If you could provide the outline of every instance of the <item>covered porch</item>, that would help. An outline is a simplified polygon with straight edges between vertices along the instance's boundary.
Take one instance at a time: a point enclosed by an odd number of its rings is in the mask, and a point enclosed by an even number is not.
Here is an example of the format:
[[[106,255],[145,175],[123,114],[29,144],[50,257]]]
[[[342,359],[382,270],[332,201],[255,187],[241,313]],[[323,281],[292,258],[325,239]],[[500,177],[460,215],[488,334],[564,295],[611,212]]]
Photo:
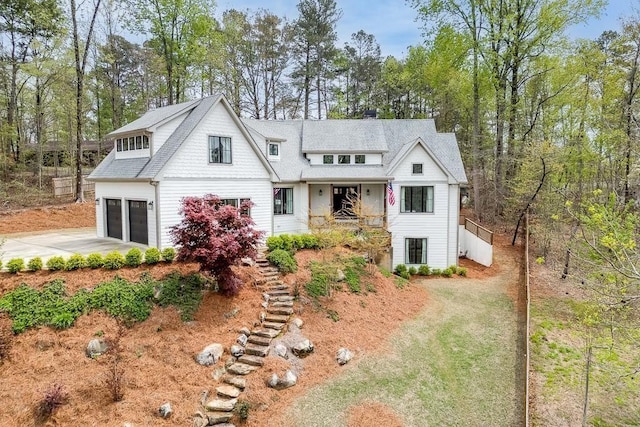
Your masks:
[[[309,205],[309,215],[308,222],[310,227],[321,227],[330,221],[334,221],[346,225],[353,224],[354,226],[361,225],[378,228],[387,228],[387,181],[369,182],[357,182],[341,181],[339,182],[320,182],[308,183]]]

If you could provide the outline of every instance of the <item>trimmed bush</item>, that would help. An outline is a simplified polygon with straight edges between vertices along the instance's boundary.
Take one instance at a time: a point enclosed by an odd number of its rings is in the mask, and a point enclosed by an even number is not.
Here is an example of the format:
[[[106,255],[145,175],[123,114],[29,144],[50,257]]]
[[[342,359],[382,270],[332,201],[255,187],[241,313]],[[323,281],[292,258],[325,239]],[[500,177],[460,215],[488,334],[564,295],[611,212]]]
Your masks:
[[[6,267],[9,272],[10,273],[15,274],[24,269],[25,265],[24,260],[21,258],[13,258],[7,263]]]
[[[308,249],[317,249],[319,246],[319,242],[316,236],[311,234],[302,234],[301,237],[303,248]]]
[[[421,265],[418,269],[418,275],[425,276],[429,276],[431,273],[430,267],[427,265]]]
[[[142,262],[142,251],[138,248],[131,248],[127,253],[125,256],[125,265],[129,267],[135,267],[139,266]]]
[[[64,270],[66,266],[66,262],[64,258],[61,256],[54,256],[50,258],[49,259],[46,264],[47,268],[52,271],[59,271]]]
[[[170,263],[175,259],[176,252],[174,248],[169,247],[162,250],[162,257],[165,262]]]
[[[394,273],[399,276],[403,278],[408,280],[410,278],[410,274],[408,269],[406,265],[402,264],[398,264],[395,268]]]
[[[448,278],[452,277],[453,273],[454,272],[450,269],[452,268],[447,268],[443,270],[442,269],[441,275]]]
[[[467,275],[467,269],[464,267],[458,267],[456,273],[460,276],[466,277]]]
[[[153,247],[152,248],[148,248],[145,252],[144,256],[144,260],[146,264],[155,264],[161,261],[162,256],[160,250],[154,247]]]
[[[43,267],[43,262],[41,258],[39,257],[34,257],[28,262],[27,267],[28,270],[33,272],[41,270]]]
[[[125,264],[125,258],[120,252],[114,251],[106,255],[104,259],[103,267],[110,270],[116,270],[122,268]]]
[[[436,268],[435,268],[431,270],[431,274],[435,276],[439,276],[443,273],[442,272],[440,269]]]
[[[86,267],[86,261],[83,255],[76,253],[72,255],[71,255],[67,261],[66,264],[65,269],[70,271],[80,269]]]
[[[95,269],[103,267],[104,261],[102,254],[98,253],[93,253],[89,255],[88,254],[86,261],[87,266],[92,269]]]
[[[410,275],[416,275],[418,273],[418,269],[414,266],[410,267],[408,271]]]
[[[289,273],[297,271],[297,263],[295,259],[288,251],[281,249],[276,249],[268,254],[266,258],[271,263],[275,265],[281,272],[285,273]]]
[[[202,299],[202,290],[207,280],[201,274],[192,274],[188,276],[182,276],[178,273],[172,273],[160,281],[160,296],[157,303],[162,307],[171,305],[175,306],[179,312],[183,321],[189,321],[193,320],[194,315],[198,308]]]

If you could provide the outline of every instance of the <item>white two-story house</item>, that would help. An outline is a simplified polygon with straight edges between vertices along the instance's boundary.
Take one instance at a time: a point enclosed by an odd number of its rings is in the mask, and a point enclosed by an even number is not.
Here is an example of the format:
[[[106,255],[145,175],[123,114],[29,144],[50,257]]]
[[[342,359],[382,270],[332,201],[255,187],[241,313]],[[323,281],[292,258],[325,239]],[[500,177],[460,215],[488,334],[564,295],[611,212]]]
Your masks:
[[[255,203],[250,213],[257,226],[269,235],[308,232],[310,226],[330,213],[348,218],[345,208],[349,198],[356,197],[367,210],[369,224],[385,228],[392,236],[392,264],[422,265],[443,268],[456,263],[459,252],[459,235],[460,189],[467,181],[455,135],[436,132],[433,120],[304,120],[268,121],[239,119],[223,96],[214,96],[153,110],[109,135],[114,141],[114,148],[88,178],[95,182],[97,236],[132,241],[161,248],[172,246],[169,229],[181,220],[179,212],[182,197],[213,193],[235,206],[245,198]]]

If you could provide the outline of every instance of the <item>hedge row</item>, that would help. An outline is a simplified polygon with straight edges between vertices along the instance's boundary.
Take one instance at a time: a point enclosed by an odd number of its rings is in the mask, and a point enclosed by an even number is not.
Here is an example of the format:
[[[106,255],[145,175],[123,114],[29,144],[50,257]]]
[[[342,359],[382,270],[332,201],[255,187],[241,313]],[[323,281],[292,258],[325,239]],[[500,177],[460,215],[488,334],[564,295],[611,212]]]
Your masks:
[[[73,254],[67,259],[61,256],[56,256],[49,258],[46,264],[47,269],[54,271],[60,271],[64,270],[69,271],[84,268],[90,268],[92,269],[103,268],[111,270],[116,270],[125,266],[132,267],[136,267],[144,263],[151,265],[162,261],[170,263],[174,260],[176,254],[174,248],[165,248],[162,252],[156,248],[149,248],[143,253],[139,248],[132,248],[124,255],[116,251],[111,252],[104,256],[99,253],[93,253],[85,257],[80,254]],[[8,272],[14,274],[19,272],[25,270],[25,264],[23,258],[14,258],[7,262],[6,267]],[[33,257],[26,265],[26,271],[39,271],[44,267],[41,257]],[[0,260],[0,270],[3,264]]]

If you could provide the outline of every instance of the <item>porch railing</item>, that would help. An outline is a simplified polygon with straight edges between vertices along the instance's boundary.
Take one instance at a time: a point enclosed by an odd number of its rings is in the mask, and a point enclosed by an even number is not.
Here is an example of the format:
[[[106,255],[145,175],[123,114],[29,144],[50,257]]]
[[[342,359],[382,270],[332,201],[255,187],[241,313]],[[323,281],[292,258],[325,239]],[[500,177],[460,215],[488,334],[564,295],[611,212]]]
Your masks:
[[[484,241],[493,246],[493,232],[468,219],[465,218],[465,224],[464,222],[465,229],[479,238]]]
[[[365,215],[358,218],[354,217],[344,216],[327,217],[326,215],[309,215],[309,222],[310,226],[322,226],[330,222],[335,222],[336,224],[343,225],[347,227],[351,226],[355,227],[360,226],[364,226],[376,228],[385,228],[386,224],[385,215],[381,214],[377,215]]]

